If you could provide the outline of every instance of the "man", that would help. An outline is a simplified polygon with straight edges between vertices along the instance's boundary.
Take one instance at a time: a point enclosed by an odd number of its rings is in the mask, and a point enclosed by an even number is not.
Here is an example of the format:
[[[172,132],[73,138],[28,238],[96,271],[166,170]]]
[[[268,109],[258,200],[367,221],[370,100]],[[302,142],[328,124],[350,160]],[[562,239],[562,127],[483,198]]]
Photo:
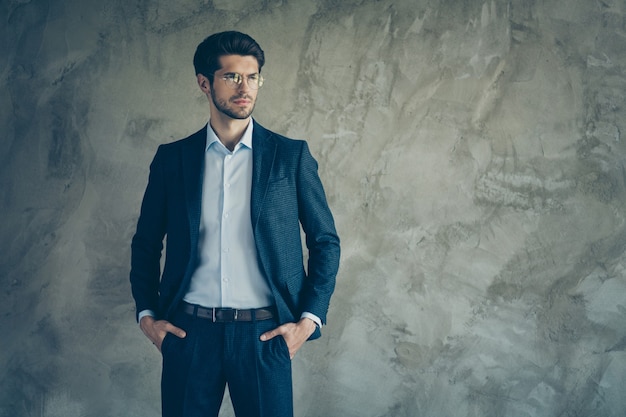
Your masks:
[[[263,77],[264,53],[253,38],[238,32],[230,31],[211,35],[199,45],[194,56],[198,85],[209,101],[210,121],[202,130],[180,141],[160,146],[150,167],[150,175],[133,241],[130,279],[141,329],[163,354],[162,411],[164,417],[218,416],[227,383],[237,417],[257,416],[280,417],[293,415],[291,360],[306,340],[317,338],[325,321],[339,263],[340,247],[334,224],[317,171],[317,164],[304,141],[289,139],[266,129],[251,118]],[[309,267],[304,269],[300,226],[305,233]],[[161,275],[160,258],[166,236],[165,264]]]

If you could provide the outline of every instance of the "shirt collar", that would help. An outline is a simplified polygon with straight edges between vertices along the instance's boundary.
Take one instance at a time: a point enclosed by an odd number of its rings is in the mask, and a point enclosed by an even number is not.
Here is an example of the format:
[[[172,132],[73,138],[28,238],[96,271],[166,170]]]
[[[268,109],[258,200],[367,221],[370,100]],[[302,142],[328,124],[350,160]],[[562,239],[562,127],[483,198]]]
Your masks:
[[[241,146],[245,146],[250,149],[252,149],[252,141],[253,125],[254,123],[252,117],[240,141],[237,145],[235,149],[236,150]],[[207,130],[206,151],[210,148],[213,143],[218,143],[223,146],[219,140],[216,134],[212,128],[209,121],[207,124]]]

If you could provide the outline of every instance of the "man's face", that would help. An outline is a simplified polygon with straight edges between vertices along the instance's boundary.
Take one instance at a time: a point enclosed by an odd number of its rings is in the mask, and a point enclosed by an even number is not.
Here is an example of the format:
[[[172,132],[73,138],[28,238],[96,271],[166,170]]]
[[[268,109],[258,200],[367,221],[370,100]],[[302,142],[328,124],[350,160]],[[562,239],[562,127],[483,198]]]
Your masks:
[[[210,96],[215,109],[224,115],[234,119],[245,119],[249,117],[254,110],[258,89],[252,89],[248,84],[248,76],[259,73],[258,62],[253,56],[227,55],[220,57],[221,69],[215,72],[214,76],[213,83],[210,89]],[[222,77],[235,73],[239,74],[243,77],[243,81],[235,88],[229,87]]]

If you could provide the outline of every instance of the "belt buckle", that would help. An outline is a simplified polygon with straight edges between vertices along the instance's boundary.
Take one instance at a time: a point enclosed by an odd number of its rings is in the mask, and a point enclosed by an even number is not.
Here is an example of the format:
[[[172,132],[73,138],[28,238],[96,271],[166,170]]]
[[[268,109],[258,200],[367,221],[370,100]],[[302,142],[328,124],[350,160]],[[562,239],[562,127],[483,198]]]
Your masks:
[[[213,322],[219,321],[222,322],[230,322],[237,321],[238,317],[238,310],[230,308],[213,308],[213,314],[212,318]],[[218,311],[220,316],[219,318],[217,315]]]

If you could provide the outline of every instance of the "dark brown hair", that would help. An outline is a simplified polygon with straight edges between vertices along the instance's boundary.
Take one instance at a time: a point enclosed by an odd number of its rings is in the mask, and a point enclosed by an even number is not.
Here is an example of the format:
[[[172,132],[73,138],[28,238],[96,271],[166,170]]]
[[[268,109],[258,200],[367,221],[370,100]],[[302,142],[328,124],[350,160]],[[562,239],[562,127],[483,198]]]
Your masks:
[[[198,45],[193,60],[196,75],[201,74],[208,78],[211,84],[213,83],[213,74],[221,68],[219,61],[220,56],[230,55],[253,56],[257,60],[259,68],[259,73],[264,63],[264,53],[257,42],[253,38],[246,34],[235,31],[226,31],[211,35]]]

